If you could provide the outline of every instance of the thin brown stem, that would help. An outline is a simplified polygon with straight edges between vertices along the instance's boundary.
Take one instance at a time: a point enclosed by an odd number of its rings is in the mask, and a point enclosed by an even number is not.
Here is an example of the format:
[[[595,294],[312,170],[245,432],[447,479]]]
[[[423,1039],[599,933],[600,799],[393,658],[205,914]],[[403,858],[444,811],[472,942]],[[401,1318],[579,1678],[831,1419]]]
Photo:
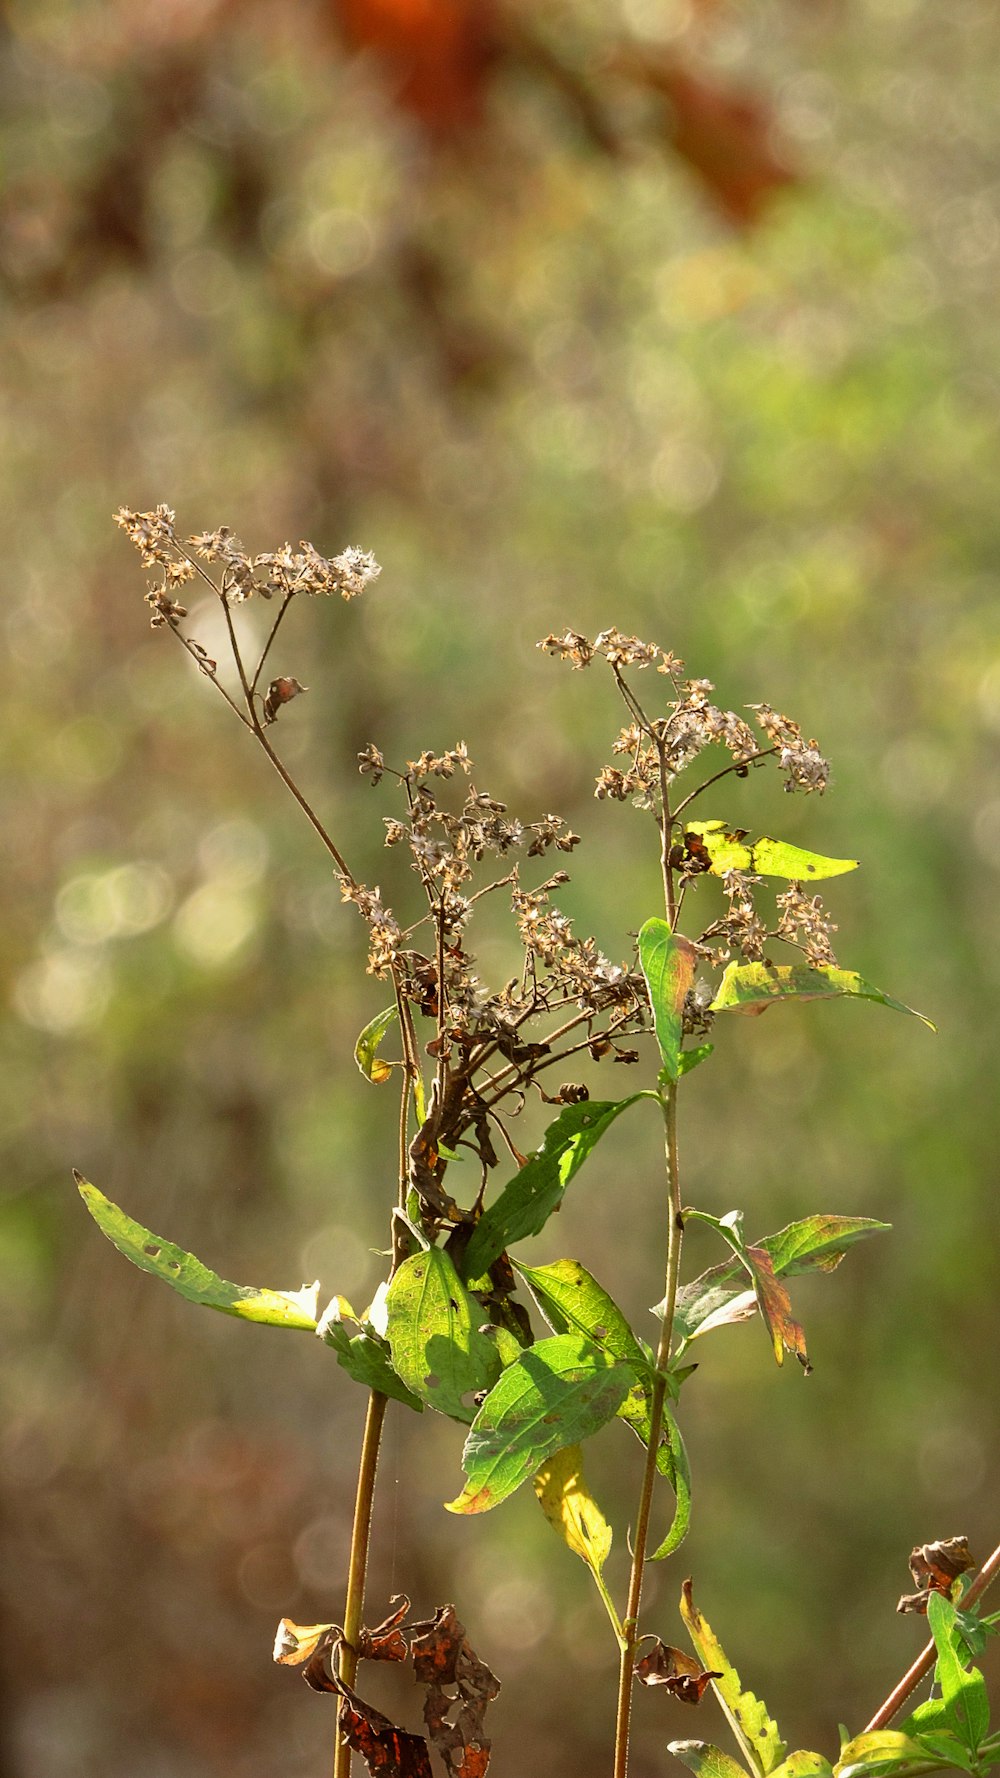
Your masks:
[[[657,739],[657,749],[662,811],[660,823],[661,835],[660,861],[666,913],[671,930],[676,927],[677,911],[674,882],[674,872],[670,864],[673,825],[676,818],[671,812],[669,797],[669,774],[667,765],[665,744],[661,739]]]
[[[915,1689],[931,1670],[936,1660],[936,1647],[932,1640],[916,1659],[864,1729],[865,1734],[880,1730],[886,1727]],[[1000,1546],[998,1546],[983,1565],[961,1600],[962,1609],[968,1608],[983,1594],[1000,1572]]]
[[[268,655],[284,617],[295,594],[289,591],[285,596],[263,648],[250,683],[251,694],[255,693]]]
[[[665,1152],[669,1202],[669,1225],[665,1272],[664,1309],[656,1355],[657,1375],[651,1390],[649,1435],[634,1536],[632,1563],[626,1609],[623,1621],[623,1642],[621,1650],[614,1769],[614,1778],[626,1778],[629,1747],[632,1695],[641,1594],[666,1390],[665,1370],[669,1362],[683,1233],[679,1173],[676,1106],[677,1083],[669,1084],[663,1094]]]
[[[340,1646],[338,1669],[340,1680],[353,1688],[357,1674],[359,1641],[363,1622],[364,1598],[376,1474],[387,1396],[373,1390],[369,1398],[359,1469],[349,1563],[344,1622],[344,1639]],[[337,1727],[332,1778],[349,1778],[351,1766],[351,1748]]]
[[[197,648],[181,631],[176,620],[169,622],[169,628],[203,674],[215,687],[241,723],[246,727],[253,727],[246,716],[218,679],[214,671],[209,671],[205,663],[205,658],[200,655]]]
[[[777,747],[771,747],[759,751],[749,756],[745,761],[733,763],[708,778],[687,795],[678,805],[674,813],[674,820],[706,789],[726,776],[736,772],[742,772],[744,768],[774,754],[778,751]]]

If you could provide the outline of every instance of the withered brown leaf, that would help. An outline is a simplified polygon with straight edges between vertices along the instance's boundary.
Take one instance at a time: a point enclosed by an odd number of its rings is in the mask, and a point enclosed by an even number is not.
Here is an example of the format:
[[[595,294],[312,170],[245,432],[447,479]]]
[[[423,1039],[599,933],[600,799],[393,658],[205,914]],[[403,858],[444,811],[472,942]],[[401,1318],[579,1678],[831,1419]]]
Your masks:
[[[950,1598],[953,1584],[958,1577],[977,1566],[965,1536],[958,1536],[915,1547],[911,1553],[909,1564],[914,1582],[920,1590],[913,1594],[901,1596],[896,1611],[903,1613],[926,1613],[929,1595],[936,1591]]]
[[[702,1669],[700,1665],[691,1655],[673,1646],[664,1644],[660,1638],[653,1638],[653,1646],[648,1654],[635,1664],[635,1677],[643,1684],[649,1686],[662,1686],[681,1701],[693,1705],[698,1705],[706,1687],[713,1678],[722,1677],[721,1673]]]

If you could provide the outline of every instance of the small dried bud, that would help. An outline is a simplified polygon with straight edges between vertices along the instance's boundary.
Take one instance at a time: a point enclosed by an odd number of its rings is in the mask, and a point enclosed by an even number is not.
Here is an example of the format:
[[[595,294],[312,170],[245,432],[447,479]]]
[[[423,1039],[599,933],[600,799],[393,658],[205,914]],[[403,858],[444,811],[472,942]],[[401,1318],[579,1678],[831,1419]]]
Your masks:
[[[272,681],[268,687],[264,702],[264,724],[270,724],[276,719],[279,709],[307,690],[296,678],[288,676],[281,676]]]
[[[373,787],[379,783],[384,771],[384,756],[375,744],[370,744],[358,753],[359,770],[362,775],[370,775]]]

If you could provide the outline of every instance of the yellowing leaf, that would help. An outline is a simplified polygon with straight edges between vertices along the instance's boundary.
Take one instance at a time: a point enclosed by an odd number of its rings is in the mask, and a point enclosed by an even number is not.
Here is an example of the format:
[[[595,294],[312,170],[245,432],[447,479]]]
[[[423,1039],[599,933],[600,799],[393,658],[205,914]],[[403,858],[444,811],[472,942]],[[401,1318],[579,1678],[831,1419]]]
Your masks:
[[[729,830],[724,822],[718,820],[687,825],[684,836],[687,850],[705,863],[712,874],[719,875],[734,869],[764,876],[774,876],[796,881],[810,881],[842,874],[857,868],[858,860],[829,858],[765,836],[748,844],[745,832]]]
[[[712,1681],[713,1689],[745,1756],[759,1778],[767,1778],[784,1758],[787,1749],[765,1705],[751,1692],[743,1690],[739,1675],[726,1656],[712,1629],[693,1602],[691,1582],[686,1580],[682,1590],[681,1613],[695,1649],[704,1667],[718,1672],[720,1676]]]
[[[807,1000],[852,997],[867,999],[916,1017],[932,1030],[936,1029],[931,1021],[914,1009],[894,999],[864,980],[859,974],[831,966],[787,965],[754,962],[744,964],[730,963],[725,970],[711,1009],[715,1011],[733,1010],[758,1015],[772,1002],[787,999]]]
[[[357,1038],[354,1051],[356,1063],[366,1078],[376,1084],[382,1084],[390,1078],[393,1069],[377,1053],[390,1027],[397,1017],[396,1006],[386,1009],[369,1022]]]
[[[263,1324],[315,1331],[317,1323],[318,1283],[295,1291],[281,1292],[237,1285],[221,1278],[190,1253],[157,1235],[129,1217],[90,1183],[75,1175],[84,1203],[102,1231],[126,1258],[143,1270],[159,1278],[188,1300],[241,1318]]]
[[[584,1560],[596,1576],[600,1575],[611,1548],[613,1533],[584,1482],[581,1447],[574,1444],[554,1453],[534,1476],[535,1491],[545,1516],[570,1549]]]

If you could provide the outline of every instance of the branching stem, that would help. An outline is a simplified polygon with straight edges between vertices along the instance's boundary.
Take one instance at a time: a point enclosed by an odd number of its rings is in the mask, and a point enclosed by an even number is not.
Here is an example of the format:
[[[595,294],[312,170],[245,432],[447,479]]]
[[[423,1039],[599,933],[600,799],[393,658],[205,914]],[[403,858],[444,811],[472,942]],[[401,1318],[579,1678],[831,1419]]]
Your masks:
[[[886,1728],[903,1704],[931,1670],[936,1660],[936,1647],[932,1640],[922,1651],[864,1729],[865,1734]],[[963,1609],[969,1607],[983,1594],[1000,1572],[1000,1546],[998,1546],[984,1564],[962,1598],[961,1605]]]

